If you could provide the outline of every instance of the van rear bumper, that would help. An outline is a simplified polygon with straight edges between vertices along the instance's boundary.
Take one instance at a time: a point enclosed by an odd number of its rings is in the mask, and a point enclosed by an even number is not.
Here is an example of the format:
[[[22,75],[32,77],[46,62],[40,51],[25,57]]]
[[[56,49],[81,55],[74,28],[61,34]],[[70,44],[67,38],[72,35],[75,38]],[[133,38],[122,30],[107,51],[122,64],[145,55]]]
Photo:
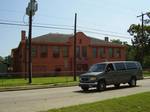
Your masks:
[[[92,83],[79,83],[79,86],[82,87],[87,87],[91,88],[92,87],[96,87],[98,83],[96,82]]]

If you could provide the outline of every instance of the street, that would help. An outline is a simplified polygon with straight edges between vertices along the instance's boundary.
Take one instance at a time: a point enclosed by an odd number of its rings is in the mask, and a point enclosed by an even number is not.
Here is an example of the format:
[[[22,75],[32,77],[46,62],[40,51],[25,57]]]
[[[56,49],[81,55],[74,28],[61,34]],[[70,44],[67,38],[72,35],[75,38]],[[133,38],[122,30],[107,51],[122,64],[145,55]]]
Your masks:
[[[119,97],[129,95],[147,91],[150,91],[150,79],[146,79],[137,82],[137,87],[128,87],[128,85],[125,85],[118,89],[116,89],[112,86],[108,87],[107,91],[99,92],[95,90],[91,90],[88,92],[83,92],[78,86],[70,87],[54,88],[44,89],[28,90],[20,91],[16,91],[0,92],[0,112],[35,112],[42,111],[54,108],[58,108],[66,106],[76,105],[86,103],[98,101],[107,99]]]

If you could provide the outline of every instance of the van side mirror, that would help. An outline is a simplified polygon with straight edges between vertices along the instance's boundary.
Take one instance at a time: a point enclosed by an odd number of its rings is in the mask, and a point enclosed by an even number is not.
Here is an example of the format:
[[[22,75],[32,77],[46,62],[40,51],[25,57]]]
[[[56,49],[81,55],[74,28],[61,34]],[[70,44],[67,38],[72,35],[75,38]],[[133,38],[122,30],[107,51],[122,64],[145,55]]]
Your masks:
[[[108,73],[110,71],[106,69],[105,72]]]
[[[111,68],[109,66],[105,71],[106,73],[111,71]]]

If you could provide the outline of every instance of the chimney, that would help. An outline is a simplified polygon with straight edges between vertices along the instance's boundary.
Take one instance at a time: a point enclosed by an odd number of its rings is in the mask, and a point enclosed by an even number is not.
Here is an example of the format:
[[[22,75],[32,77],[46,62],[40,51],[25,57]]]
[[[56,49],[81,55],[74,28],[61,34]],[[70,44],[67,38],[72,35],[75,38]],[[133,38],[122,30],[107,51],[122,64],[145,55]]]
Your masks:
[[[108,42],[109,42],[109,37],[104,37],[105,41]]]
[[[26,39],[26,31],[22,30],[21,33],[21,41],[25,41]]]

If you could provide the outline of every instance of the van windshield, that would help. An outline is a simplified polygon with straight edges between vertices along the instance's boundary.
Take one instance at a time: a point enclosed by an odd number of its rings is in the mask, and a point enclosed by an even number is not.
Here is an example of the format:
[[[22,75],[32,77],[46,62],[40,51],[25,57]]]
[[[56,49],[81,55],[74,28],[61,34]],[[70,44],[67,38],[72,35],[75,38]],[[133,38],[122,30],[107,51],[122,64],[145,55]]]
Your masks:
[[[89,70],[89,72],[101,72],[105,70],[106,64],[94,64],[96,65],[92,65]]]

